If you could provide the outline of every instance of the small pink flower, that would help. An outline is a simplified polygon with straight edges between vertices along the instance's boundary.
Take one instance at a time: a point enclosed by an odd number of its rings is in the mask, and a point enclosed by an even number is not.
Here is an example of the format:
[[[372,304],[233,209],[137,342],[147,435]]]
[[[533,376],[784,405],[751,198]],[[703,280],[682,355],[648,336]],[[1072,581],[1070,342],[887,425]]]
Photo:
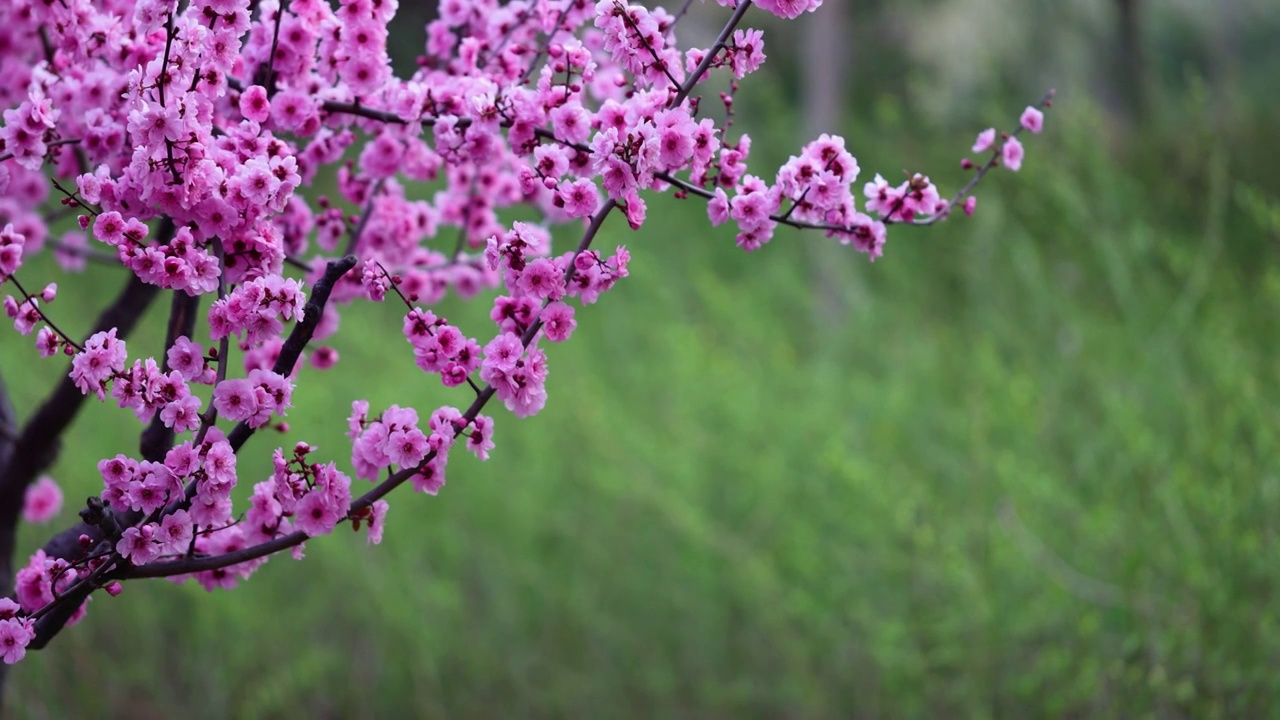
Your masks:
[[[729,219],[729,200],[723,188],[717,187],[714,192],[714,197],[710,199],[707,206],[709,219],[713,226],[717,226],[725,222]]]
[[[153,539],[155,528],[154,524],[148,524],[141,528],[131,527],[126,529],[116,546],[116,551],[136,565],[143,565],[149,563],[159,555],[161,548]]]
[[[995,139],[996,132],[994,128],[989,128],[979,133],[971,150],[976,153],[984,152],[991,147]]]
[[[13,664],[23,659],[26,647],[34,637],[34,633],[29,622],[15,618],[0,620],[0,656],[6,664]]]
[[[203,350],[200,344],[193,342],[185,336],[179,336],[174,344],[167,352],[167,360],[170,368],[177,371],[187,380],[194,380],[202,374],[204,367]]]
[[[474,421],[466,442],[467,449],[474,453],[479,460],[487,460],[489,456],[488,451],[494,448],[494,443],[492,439],[494,424],[492,418],[479,414]]]
[[[243,421],[253,417],[257,413],[258,407],[257,395],[254,390],[254,383],[247,379],[237,379],[233,380],[225,380],[214,389],[213,406],[225,417],[234,421]]]
[[[599,206],[599,193],[593,181],[588,178],[582,178],[569,183],[562,183],[557,190],[557,196],[558,204],[562,204],[566,214],[573,218],[581,218],[591,216]]]
[[[260,123],[265,122],[270,115],[271,108],[266,89],[259,85],[252,85],[240,95],[239,108],[246,119]]]
[[[393,464],[402,467],[409,467],[417,465],[427,454],[428,447],[426,435],[416,427],[410,427],[405,429],[393,431],[387,437],[385,442],[384,451]]]
[[[1017,172],[1020,168],[1024,157],[1024,149],[1020,142],[1014,137],[1010,137],[1004,144],[1002,148],[1002,161],[1009,170]]]
[[[1033,133],[1040,133],[1043,128],[1043,113],[1034,107],[1028,106],[1021,115],[1020,120],[1020,125],[1027,130]]]
[[[574,315],[574,308],[562,302],[554,302],[547,305],[542,311],[540,317],[543,323],[543,329],[547,339],[553,342],[561,342],[568,339],[577,325]]]
[[[372,504],[368,530],[368,544],[379,544],[382,540],[385,527],[385,517],[389,508],[389,504],[384,500],[378,500]]]
[[[34,523],[44,523],[56,516],[63,505],[63,495],[59,487],[53,479],[46,475],[39,478],[37,482],[27,488],[25,495],[23,511],[23,518],[25,522]]]
[[[973,216],[976,206],[976,196],[969,196],[964,202],[962,208],[966,216]]]
[[[317,488],[311,491],[299,501],[295,509],[295,525],[296,529],[312,537],[330,533],[340,519],[340,515],[336,506],[330,503],[325,492]]]

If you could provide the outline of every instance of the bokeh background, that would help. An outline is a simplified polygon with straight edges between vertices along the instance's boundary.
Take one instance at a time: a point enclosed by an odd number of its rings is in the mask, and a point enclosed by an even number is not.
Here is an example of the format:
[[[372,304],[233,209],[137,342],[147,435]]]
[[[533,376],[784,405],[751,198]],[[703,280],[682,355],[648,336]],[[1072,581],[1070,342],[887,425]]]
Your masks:
[[[5,710],[12,718],[129,717],[1075,718],[1265,718],[1280,705],[1280,473],[1280,175],[1280,8],[1274,0],[901,0],[829,0],[817,14],[790,25],[747,15],[766,30],[767,65],[742,85],[736,127],[754,135],[752,167],[766,176],[817,131],[843,133],[868,178],[922,168],[949,193],[966,179],[958,164],[980,128],[1008,126],[1051,85],[1059,96],[1020,173],[994,172],[979,190],[978,215],[929,229],[897,228],[876,264],[816,235],[781,229],[773,243],[749,257],[735,248],[729,228],[709,229],[701,202],[650,197],[650,221],[638,234],[611,220],[599,242],[629,245],[633,275],[584,313],[573,341],[551,349],[550,405],[531,421],[498,412],[497,451],[487,465],[459,455],[440,496],[396,496],[381,547],[345,532],[309,544],[305,563],[277,557],[234,593],[150,581],[95,600],[85,621],[12,670]],[[392,305],[352,308],[335,342],[344,361],[298,388],[288,437],[255,437],[241,460],[242,478],[267,477],[269,447],[307,439],[346,466],[345,417],[354,398],[429,407],[466,401],[415,370]],[[58,528],[99,484],[95,461],[137,447],[133,416],[92,403],[75,424],[53,473],[70,496]],[[96,267],[69,279],[44,262],[28,271],[32,285],[59,278],[58,322],[83,333],[95,307],[123,281],[118,270]],[[10,331],[0,343],[4,374],[23,416],[63,370]],[[728,13],[708,2],[680,26],[684,39],[706,46]],[[423,9],[404,7],[395,32],[404,68],[421,45]],[[484,307],[447,301],[439,311],[476,333],[486,325]],[[149,353],[161,346],[162,302],[130,346]],[[39,546],[51,529],[25,528],[21,551]]]

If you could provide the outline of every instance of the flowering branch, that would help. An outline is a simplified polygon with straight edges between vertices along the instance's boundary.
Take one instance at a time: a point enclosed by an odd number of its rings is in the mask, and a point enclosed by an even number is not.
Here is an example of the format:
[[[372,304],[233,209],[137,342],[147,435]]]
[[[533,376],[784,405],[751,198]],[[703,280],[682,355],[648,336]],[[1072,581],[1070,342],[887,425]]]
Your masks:
[[[122,17],[111,4],[58,0],[16,14],[0,3],[0,19],[15,29],[0,59],[43,69],[0,82],[0,96],[16,99],[0,128],[0,181],[15,197],[14,219],[0,230],[0,279],[8,279],[41,246],[57,213],[40,208],[50,182],[87,235],[69,236],[68,249],[92,238],[107,249],[82,253],[116,262],[132,274],[125,296],[83,343],[62,335],[23,285],[3,306],[23,334],[35,330],[41,355],[73,354],[71,371],[21,433],[0,435],[0,451],[13,454],[0,468],[0,550],[9,558],[22,494],[55,454],[58,439],[87,395],[113,400],[143,423],[137,458],[122,453],[97,462],[103,489],[81,511],[82,522],[50,539],[17,573],[13,598],[0,598],[0,656],[8,664],[50,641],[98,588],[117,595],[124,580],[189,574],[208,589],[233,587],[279,550],[295,548],[346,523],[380,543],[391,491],[408,481],[415,492],[439,493],[450,454],[459,447],[483,460],[493,448],[494,418],[481,414],[496,398],[517,418],[536,414],[547,404],[547,346],[570,339],[577,315],[628,275],[629,252],[618,246],[610,257],[591,247],[605,219],[618,209],[637,231],[647,219],[646,190],[703,198],[712,225],[735,221],[738,246],[752,251],[771,241],[777,225],[822,230],[874,259],[882,254],[887,225],[935,223],[959,204],[973,212],[973,188],[996,165],[1017,171],[1023,158],[1017,132],[981,135],[974,151],[994,154],[950,202],[920,173],[893,187],[878,176],[855,198],[859,165],[838,137],[821,135],[775,171],[749,173],[751,138],[729,136],[738,82],[764,62],[762,31],[738,28],[751,7],[788,19],[817,8],[821,0],[739,0],[711,48],[679,48],[672,27],[684,17],[621,0],[540,5],[487,14],[456,3],[429,25],[422,63],[408,79],[393,76],[385,42],[395,2],[297,2],[250,8],[248,0],[187,3],[140,0]],[[391,291],[403,304],[402,334],[416,366],[446,387],[470,387],[466,409],[443,405],[426,416],[395,404],[377,413],[355,398],[348,421],[353,476],[377,484],[353,498],[351,478],[333,462],[313,463],[306,441],[273,450],[271,478],[253,484],[247,508],[234,505],[233,489],[246,486],[236,461],[257,429],[268,425],[284,431],[295,383],[339,362],[336,349],[311,346],[336,330],[333,316],[351,302],[383,302]],[[124,338],[159,289],[173,292],[162,357],[130,357]],[[450,292],[492,303],[490,325],[474,336],[431,311]],[[700,115],[696,88],[714,67],[732,71],[722,124]],[[361,214],[300,191],[330,171],[338,194]],[[552,225],[585,227],[575,251],[553,253]],[[1020,124],[1038,133],[1041,110],[1029,107]],[[517,205],[539,216],[537,221],[505,221]],[[416,182],[438,186],[430,197],[413,197]],[[286,267],[302,268],[313,284],[285,275]],[[97,26],[120,32],[78,35]],[[217,298],[201,313],[200,296]],[[38,297],[52,301],[52,283]]]
[[[124,580],[176,576],[221,569],[265,557],[301,544],[310,538],[306,533],[295,532],[253,546],[218,556],[154,563],[138,567],[123,568],[112,575],[114,579]],[[394,473],[381,483],[351,503],[347,518],[355,517],[414,476],[436,456],[436,451],[431,451],[420,464]],[[617,206],[611,199],[593,217],[574,254],[575,258],[588,249],[609,213]],[[495,388],[491,385],[483,389],[461,416],[462,428],[474,421],[480,412],[496,393]],[[537,321],[525,331],[520,340],[523,347],[528,347],[542,328],[542,321]],[[565,276],[566,282],[573,277],[575,265],[571,262]],[[347,268],[354,266],[355,258],[347,257],[351,264]]]

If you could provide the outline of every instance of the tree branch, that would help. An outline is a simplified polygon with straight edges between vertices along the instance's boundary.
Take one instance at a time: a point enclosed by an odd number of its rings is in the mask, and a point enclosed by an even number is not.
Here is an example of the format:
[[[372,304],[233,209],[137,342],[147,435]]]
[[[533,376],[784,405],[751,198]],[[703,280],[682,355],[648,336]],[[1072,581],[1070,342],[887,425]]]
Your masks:
[[[86,398],[67,374],[31,417],[11,445],[9,461],[0,466],[0,570],[10,570],[0,576],[5,594],[9,593],[18,522],[27,486],[56,460],[61,435],[71,424]],[[129,335],[160,290],[155,286],[145,284],[133,274],[112,304],[102,312],[88,336],[116,328],[118,338],[124,339]],[[81,523],[53,537],[43,548],[50,556],[71,559],[84,555],[77,538],[83,532],[98,540],[102,537],[99,528]],[[170,219],[164,218],[156,235],[164,241],[172,237],[176,227]],[[71,606],[72,611],[78,607],[77,603]]]
[[[264,557],[298,545],[310,538],[300,530],[235,552],[221,555],[136,566],[123,567],[111,573],[109,577],[113,579],[134,579],[175,576],[217,569]],[[417,466],[401,469],[351,503],[347,518],[354,517],[419,472],[419,468],[432,461],[437,456],[433,449]],[[575,252],[575,257],[588,249],[607,216],[617,205],[615,200],[609,200],[594,216]],[[478,395],[461,417],[469,425],[496,393],[494,387],[488,386]],[[527,349],[542,327],[542,322],[538,319],[521,336],[522,343]],[[571,279],[576,270],[572,259],[566,272],[566,281]],[[242,424],[233,431],[232,435],[241,430]]]
[[[341,258],[329,261],[322,276],[315,284],[305,306],[303,319],[296,323],[293,330],[284,343],[273,368],[274,372],[287,377],[292,374],[297,361],[305,347],[310,341],[321,319],[330,294],[337,281],[357,264],[358,260],[354,255],[347,255]],[[255,431],[242,421],[228,435],[228,441],[237,452]]]

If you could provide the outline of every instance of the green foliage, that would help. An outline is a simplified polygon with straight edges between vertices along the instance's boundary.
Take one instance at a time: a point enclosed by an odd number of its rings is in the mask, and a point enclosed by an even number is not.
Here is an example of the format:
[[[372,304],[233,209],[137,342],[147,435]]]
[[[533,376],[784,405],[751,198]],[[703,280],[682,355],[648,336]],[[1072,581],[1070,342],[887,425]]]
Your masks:
[[[457,457],[439,498],[397,494],[382,547],[344,531],[309,544],[305,563],[277,557],[239,590],[212,594],[159,582],[128,584],[121,598],[97,597],[85,621],[13,670],[8,708],[18,718],[130,715],[141,717],[423,716],[430,717],[1260,717],[1280,700],[1280,628],[1269,599],[1279,590],[1280,449],[1274,431],[1280,399],[1276,187],[1235,181],[1236,154],[1206,136],[1176,157],[1179,184],[1161,180],[1158,145],[1109,150],[1103,117],[1076,96],[1052,114],[1019,176],[996,175],[981,189],[978,215],[929,230],[896,229],[882,261],[817,250],[828,240],[787,230],[754,257],[736,251],[729,232],[708,230],[700,202],[651,199],[652,222],[636,235],[612,221],[604,243],[627,242],[635,256],[633,276],[580,316],[578,336],[551,351],[550,403],[541,417],[521,422],[500,411],[493,461]],[[393,303],[344,315],[339,367],[300,384],[287,438],[264,433],[245,448],[241,477],[266,477],[270,447],[306,439],[345,465],[349,447],[342,437],[350,402],[466,405],[465,389],[446,390],[414,369]],[[95,491],[97,459],[136,447],[137,426],[121,411],[94,403],[84,411],[54,473],[74,498]],[[868,176],[910,164],[949,168],[955,157],[889,157],[906,140],[889,120],[854,129],[850,144]],[[17,405],[28,412],[60,370],[9,332],[0,353]],[[71,314],[121,281],[101,268],[65,285],[53,313],[75,333],[91,320]],[[442,312],[465,328],[483,328],[486,309],[449,302]],[[150,352],[159,345],[160,307],[130,350]],[[955,133],[930,135],[943,150],[967,143]],[[26,528],[23,548],[37,546],[47,529]],[[836,283],[814,287],[819,262]],[[886,98],[876,112],[889,119],[900,111]]]

